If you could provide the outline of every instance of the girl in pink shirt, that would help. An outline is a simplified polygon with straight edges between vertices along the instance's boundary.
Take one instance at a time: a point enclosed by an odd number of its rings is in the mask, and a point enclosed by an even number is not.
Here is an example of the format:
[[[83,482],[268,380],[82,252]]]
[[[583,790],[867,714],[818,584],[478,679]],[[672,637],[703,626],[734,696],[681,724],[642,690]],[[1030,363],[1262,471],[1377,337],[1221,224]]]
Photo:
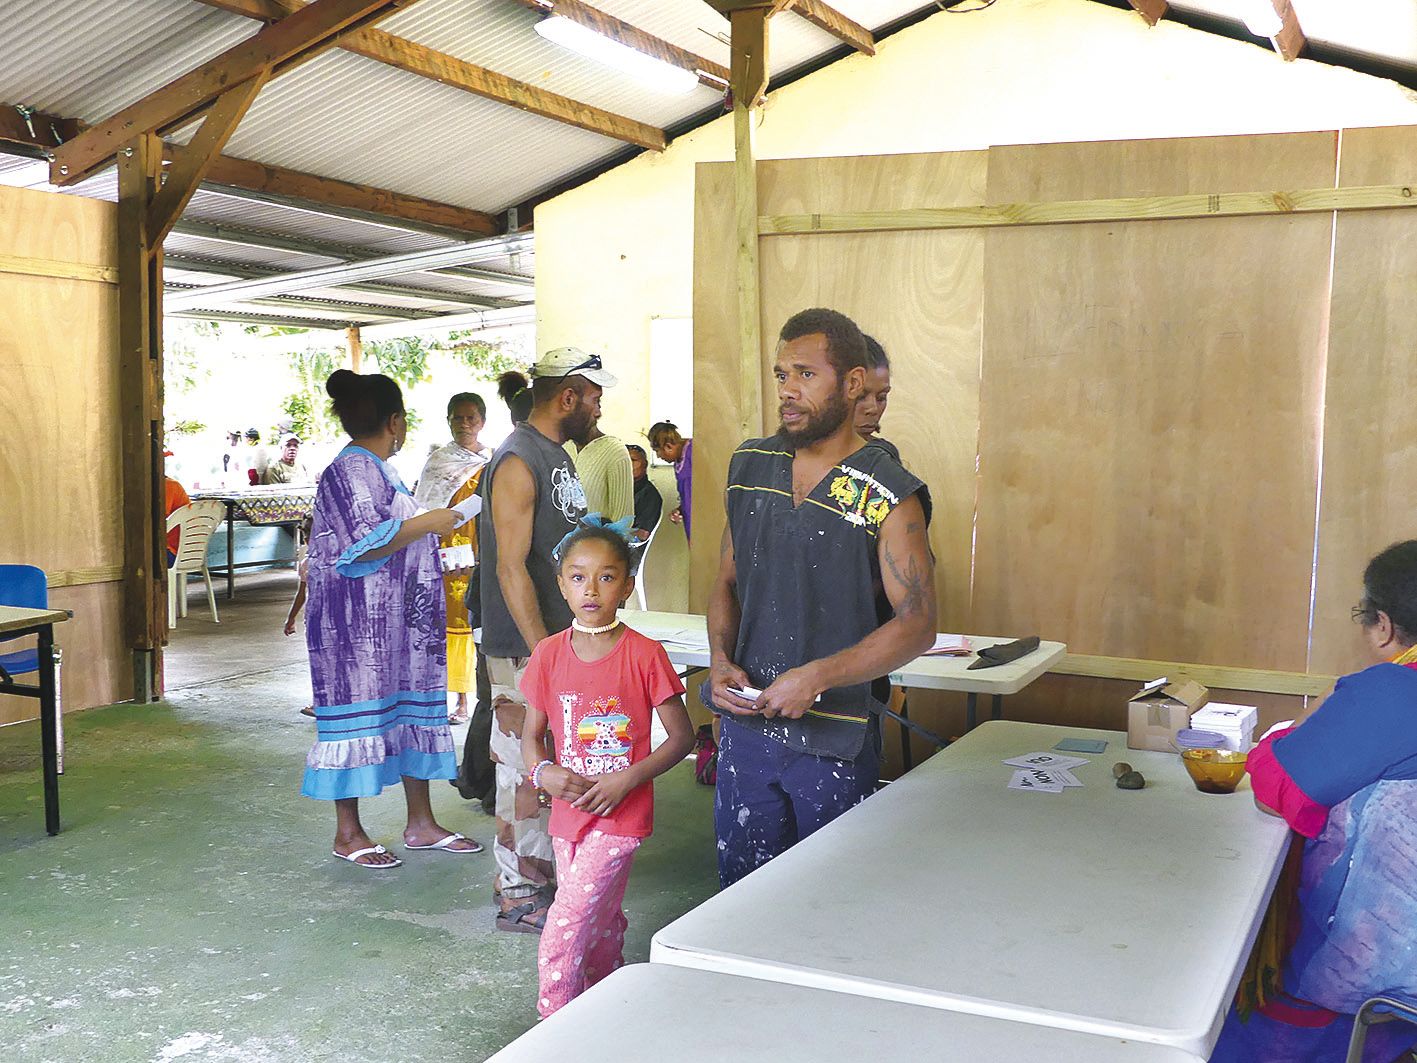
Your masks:
[[[540,939],[538,1013],[548,1016],[621,965],[626,919],[621,907],[634,852],[653,828],[653,779],[683,760],[693,747],[693,732],[682,701],[683,685],[660,644],[622,625],[616,614],[634,588],[628,542],[616,527],[585,524],[559,546],[558,584],[574,615],[571,628],[542,640],[533,651],[521,685],[528,704],[523,738],[524,762],[532,765],[532,784],[551,796],[551,831],[559,886]],[[669,738],[653,752],[650,743],[652,716],[657,713]],[[547,758],[545,740],[549,724],[557,759]]]

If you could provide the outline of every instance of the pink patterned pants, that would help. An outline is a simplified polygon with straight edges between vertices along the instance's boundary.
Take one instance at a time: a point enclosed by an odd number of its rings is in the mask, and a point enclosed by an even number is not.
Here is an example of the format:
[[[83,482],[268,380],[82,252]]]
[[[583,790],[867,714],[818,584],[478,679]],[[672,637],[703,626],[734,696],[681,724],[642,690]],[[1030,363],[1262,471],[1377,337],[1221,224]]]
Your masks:
[[[545,1018],[622,965],[624,935],[628,924],[621,907],[634,853],[643,839],[590,831],[579,843],[553,837],[558,888],[540,940],[538,1013]]]

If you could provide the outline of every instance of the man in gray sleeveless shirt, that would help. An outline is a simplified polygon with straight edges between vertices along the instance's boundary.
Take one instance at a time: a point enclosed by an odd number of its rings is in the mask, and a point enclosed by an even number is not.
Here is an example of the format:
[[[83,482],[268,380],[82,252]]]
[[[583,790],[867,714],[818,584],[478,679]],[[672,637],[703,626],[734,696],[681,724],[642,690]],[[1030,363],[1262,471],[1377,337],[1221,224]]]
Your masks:
[[[600,357],[566,347],[546,353],[531,370],[533,410],[496,451],[480,480],[484,514],[479,526],[482,626],[481,652],[487,656],[494,716],[490,745],[496,773],[495,894],[498,900],[497,929],[539,934],[554,892],[554,861],[547,814],[528,778],[520,749],[526,702],[519,688],[530,653],[539,641],[570,626],[571,613],[558,589],[552,551],[586,512],[584,491],[563,445],[568,438],[584,436],[599,418],[601,391],[617,381],[601,368]]]

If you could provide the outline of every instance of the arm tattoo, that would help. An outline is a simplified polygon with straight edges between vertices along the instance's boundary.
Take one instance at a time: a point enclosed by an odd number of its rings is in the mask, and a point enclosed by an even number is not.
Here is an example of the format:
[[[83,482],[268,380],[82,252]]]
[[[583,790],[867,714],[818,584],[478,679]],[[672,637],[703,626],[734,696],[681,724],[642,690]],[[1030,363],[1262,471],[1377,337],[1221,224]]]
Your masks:
[[[888,542],[882,542],[883,558],[893,577],[904,590],[904,596],[896,611],[898,615],[917,615],[923,612],[926,606],[927,588],[917,558],[912,554],[905,559],[905,569],[902,571]]]

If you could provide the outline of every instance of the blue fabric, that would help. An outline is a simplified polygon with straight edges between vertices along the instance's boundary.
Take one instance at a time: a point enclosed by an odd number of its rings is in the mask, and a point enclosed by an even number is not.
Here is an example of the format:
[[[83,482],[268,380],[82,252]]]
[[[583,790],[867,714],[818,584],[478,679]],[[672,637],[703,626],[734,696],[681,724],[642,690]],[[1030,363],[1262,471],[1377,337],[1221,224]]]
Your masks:
[[[878,781],[879,754],[874,742],[868,738],[855,761],[839,760],[793,750],[767,728],[745,727],[726,712],[721,722],[714,814],[721,885],[726,888],[855,806],[874,791]]]
[[[427,753],[405,748],[399,754],[380,763],[345,769],[324,769],[306,768],[301,790],[304,796],[324,800],[372,797],[377,795],[386,787],[400,784],[403,777],[427,780],[455,778],[457,774],[454,752]]]
[[[1334,691],[1318,710],[1296,730],[1273,741],[1274,756],[1287,773],[1311,800],[1331,808],[1379,780],[1417,780],[1417,670],[1392,664],[1380,664],[1339,680]]]
[[[364,554],[387,545],[397,534],[402,525],[402,520],[390,519],[378,525],[369,534],[347,547],[335,562],[335,569],[342,575],[352,578],[359,578],[377,571],[389,562],[391,555],[371,560],[360,560]]]
[[[346,705],[316,708],[318,741],[343,741],[380,735],[390,728],[402,724],[425,726],[447,725],[446,691],[411,692],[403,691],[381,698]]]
[[[1355,1014],[1342,1014],[1327,1024],[1314,1027],[1293,1025],[1256,1012],[1243,1022],[1233,1007],[1227,1017],[1209,1063],[1341,1063],[1345,1058],[1355,1019]],[[1405,1023],[1391,1022],[1369,1027],[1362,1059],[1366,1063],[1391,1063],[1405,1050],[1417,1043],[1417,1031]],[[1285,1002],[1297,1012],[1307,1010],[1302,1003],[1290,1000]]]

